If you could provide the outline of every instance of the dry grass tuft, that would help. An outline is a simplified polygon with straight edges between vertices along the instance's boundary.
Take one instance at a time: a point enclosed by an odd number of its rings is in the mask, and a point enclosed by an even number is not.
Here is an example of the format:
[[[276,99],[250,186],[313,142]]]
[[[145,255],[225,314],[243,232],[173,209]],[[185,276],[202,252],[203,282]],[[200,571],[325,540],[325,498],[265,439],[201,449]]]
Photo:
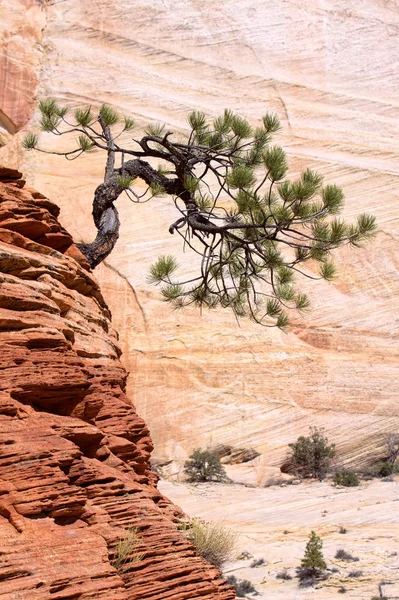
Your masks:
[[[226,562],[234,558],[236,547],[237,537],[236,533],[217,522],[207,522],[194,518],[187,524],[187,537],[195,547],[200,555],[206,560],[215,566],[220,569]]]
[[[136,528],[131,528],[124,533],[120,538],[115,548],[114,556],[111,562],[112,566],[119,571],[124,570],[131,564],[142,560],[145,554],[141,553],[134,553],[141,540]]]

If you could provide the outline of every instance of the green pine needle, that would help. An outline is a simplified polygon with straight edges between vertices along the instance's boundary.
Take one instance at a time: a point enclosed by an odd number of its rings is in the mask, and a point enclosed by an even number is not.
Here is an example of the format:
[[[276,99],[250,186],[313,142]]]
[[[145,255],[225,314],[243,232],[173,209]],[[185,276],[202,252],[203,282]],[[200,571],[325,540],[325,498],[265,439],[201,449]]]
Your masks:
[[[117,111],[113,108],[107,104],[103,104],[101,107],[100,112],[100,116],[102,123],[105,127],[109,127],[115,125],[119,120],[119,115]]]
[[[334,215],[340,213],[344,205],[344,195],[341,189],[334,184],[325,186],[322,193],[323,204],[327,209],[330,214]]]
[[[281,306],[278,300],[276,299],[268,299],[266,305],[266,311],[267,315],[273,318],[278,317],[282,311]]]
[[[203,131],[206,127],[206,116],[204,112],[200,111],[194,111],[189,114],[187,119],[191,129],[197,132],[199,131]]]
[[[54,116],[59,116],[59,112],[60,110],[55,100],[53,99],[44,99],[39,102],[39,110],[43,116],[51,117]]]
[[[155,183],[155,182],[150,185],[150,190],[153,197],[164,195],[165,191],[161,184]]]
[[[149,278],[150,282],[154,283],[158,283],[167,280],[173,273],[178,267],[177,261],[173,256],[167,255],[163,255],[158,258],[157,262],[150,266],[150,274]]]
[[[329,239],[331,243],[336,244],[341,242],[348,234],[348,229],[346,224],[343,220],[336,219],[330,222],[330,230]]]
[[[163,176],[167,175],[170,171],[169,167],[158,164],[157,168],[157,172],[161,175]]]
[[[22,142],[23,147],[28,150],[33,149],[37,146],[38,140],[39,139],[37,134],[29,133],[27,133]]]
[[[322,264],[320,271],[321,276],[326,280],[329,281],[333,280],[336,274],[336,269],[334,264],[331,261],[327,261]]]
[[[295,292],[292,286],[288,284],[279,284],[276,289],[279,298],[286,301],[290,301],[294,298],[295,294]]]
[[[267,133],[274,133],[280,130],[281,126],[280,122],[276,114],[267,113],[263,118],[263,121],[264,127]]]
[[[213,199],[210,195],[206,194],[200,194],[202,195],[196,197],[196,203],[200,211],[210,211],[214,203]]]
[[[126,175],[117,175],[115,179],[117,184],[121,187],[121,188],[126,189],[130,188],[131,185],[135,179],[135,178],[125,174]]]
[[[377,232],[377,227],[376,220],[374,216],[365,214],[360,214],[357,219],[357,226],[360,236],[365,239],[368,239],[374,236]]]
[[[181,285],[167,285],[161,289],[161,293],[163,297],[164,300],[169,302],[175,300],[181,296],[183,292],[183,289]]]
[[[157,137],[161,137],[164,131],[165,127],[166,126],[159,123],[154,123],[148,125],[145,130],[145,133],[150,136]]]
[[[269,172],[269,176],[272,181],[278,181],[282,179],[285,175],[288,169],[288,165],[286,157],[286,154],[281,147],[276,146],[268,148],[263,155],[263,160],[265,165]]]
[[[41,129],[45,132],[53,132],[57,127],[60,121],[60,117],[55,113],[51,114],[52,115],[45,114],[43,113],[40,121],[40,125]]]
[[[231,129],[235,136],[240,139],[249,138],[252,134],[252,128],[248,122],[244,119],[234,114],[231,125]]]
[[[280,196],[283,201],[288,203],[293,201],[295,196],[293,191],[292,186],[290,181],[287,180],[278,185],[278,191]]]
[[[293,274],[294,276],[292,269],[285,267],[281,267],[278,271],[278,280],[279,284],[282,284],[291,283],[293,279]]]
[[[186,175],[184,179],[184,185],[185,189],[191,193],[195,193],[199,188],[199,180],[195,177],[188,175]]]
[[[87,126],[93,121],[94,117],[91,111],[91,107],[88,107],[84,108],[79,108],[75,110],[74,116],[77,123],[79,125],[83,127]]]
[[[323,180],[323,176],[319,174],[315,171],[309,168],[303,172],[301,177],[303,182],[312,185],[315,189],[319,189],[322,184]]]
[[[267,246],[263,254],[264,261],[265,267],[270,268],[278,268],[285,265],[282,257],[279,251],[273,246]]]
[[[277,319],[276,326],[280,329],[284,331],[285,330],[289,327],[290,323],[290,321],[288,315],[285,313],[281,313],[278,317]]]
[[[96,149],[96,147],[94,143],[90,140],[90,138],[84,135],[79,135],[78,138],[78,144],[80,149],[85,152],[91,152]]]
[[[227,176],[227,182],[231,189],[241,189],[250,187],[255,184],[255,178],[253,170],[249,167],[244,165],[240,165],[235,167],[231,170]]]
[[[124,130],[127,131],[128,131],[134,128],[135,127],[135,123],[134,119],[126,116],[124,116]]]
[[[308,309],[310,306],[310,302],[308,298],[305,294],[301,293],[298,293],[295,299],[296,308],[301,311]]]

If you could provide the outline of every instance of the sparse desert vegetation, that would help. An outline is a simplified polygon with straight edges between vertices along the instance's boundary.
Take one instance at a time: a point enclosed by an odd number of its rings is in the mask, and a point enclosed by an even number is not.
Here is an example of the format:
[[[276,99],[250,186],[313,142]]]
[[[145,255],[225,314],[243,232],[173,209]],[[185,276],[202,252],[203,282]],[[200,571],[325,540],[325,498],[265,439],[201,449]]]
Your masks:
[[[217,453],[199,448],[194,450],[184,465],[184,472],[189,482],[228,482],[228,477]]]
[[[233,575],[227,577],[227,582],[234,587],[236,592],[236,596],[240,598],[244,597],[248,594],[256,593],[256,589],[252,583],[248,580],[244,580],[238,579]]]
[[[341,486],[346,487],[356,487],[360,485],[360,481],[357,475],[354,471],[346,470],[342,470],[344,471],[339,471],[335,472],[333,479],[334,483]]]
[[[117,571],[122,571],[128,568],[128,566],[143,559],[144,555],[145,554],[137,552],[137,547],[139,546],[141,539],[136,528],[131,528],[123,533],[115,546],[113,558],[111,563]]]
[[[347,597],[365,600],[376,595],[378,582],[383,579],[389,579],[399,566],[396,550],[395,532],[399,518],[396,509],[399,492],[397,484],[375,479],[360,487],[343,489],[332,487],[328,481],[319,482],[314,480],[303,480],[303,485],[269,488],[250,488],[235,484],[224,485],[202,484],[191,486],[161,481],[161,488],[187,512],[214,519],[224,519],[224,524],[238,534],[237,546],[240,559],[225,563],[226,576],[234,575],[238,579],[251,581],[258,593],[257,600],[285,600],[293,598],[308,600],[311,588],[300,587],[294,572],[301,562],[311,529],[323,540],[322,555],[327,567],[325,574],[329,579],[316,581],[315,592],[321,600],[331,600],[344,592]],[[344,550],[344,557],[360,558],[359,561],[336,559],[337,550]],[[262,557],[266,563],[256,568],[250,566]],[[384,587],[383,594],[389,597],[389,587]],[[363,572],[364,576],[355,576],[354,570]],[[346,591],[338,591],[342,586]]]
[[[289,444],[291,452],[289,458],[293,471],[303,475],[309,475],[315,478],[322,480],[330,469],[331,462],[336,453],[335,444],[330,444],[328,438],[324,435],[323,430],[311,426],[309,436],[300,436],[296,442]]]
[[[335,558],[341,560],[349,562],[358,562],[360,558],[355,557],[344,549],[340,548],[341,549],[338,549],[335,555]]]
[[[194,518],[183,525],[182,530],[185,531],[186,535],[201,556],[206,560],[218,568],[222,568],[226,562],[233,559],[236,551],[237,538],[237,534],[231,529],[219,522],[209,522]]]

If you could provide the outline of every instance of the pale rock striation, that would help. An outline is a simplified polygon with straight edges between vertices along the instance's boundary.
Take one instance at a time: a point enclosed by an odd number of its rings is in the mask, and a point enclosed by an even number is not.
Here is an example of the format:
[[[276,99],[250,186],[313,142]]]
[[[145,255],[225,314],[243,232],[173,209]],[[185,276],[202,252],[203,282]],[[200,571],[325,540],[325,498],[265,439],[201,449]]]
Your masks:
[[[331,441],[336,442],[342,461],[360,467],[383,455],[385,434],[399,428],[398,377],[398,299],[397,216],[399,156],[397,57],[399,14],[396,2],[373,0],[349,7],[345,0],[263,3],[253,0],[153,2],[89,0],[83,3],[73,0],[48,7],[39,95],[53,97],[72,106],[107,101],[136,119],[139,127],[150,121],[162,122],[178,133],[186,129],[186,113],[198,108],[214,116],[227,107],[245,115],[254,125],[267,110],[279,113],[284,129],[275,140],[287,150],[293,178],[306,166],[318,169],[328,181],[343,186],[347,199],[345,216],[349,219],[364,211],[375,213],[380,228],[376,242],[364,250],[344,249],[338,253],[339,277],[333,284],[303,282],[312,299],[313,312],[303,317],[287,335],[244,322],[239,327],[228,312],[204,313],[189,310],[183,314],[172,312],[147,283],[148,268],[159,253],[176,254],[188,274],[195,268],[188,254],[183,256],[179,242],[168,234],[168,225],[175,220],[174,205],[166,198],[137,207],[124,198],[118,201],[122,224],[118,246],[97,273],[119,332],[125,367],[134,373],[127,390],[152,430],[156,458],[183,461],[195,446],[224,444],[257,450],[262,456],[255,459],[250,480],[263,483],[270,467],[281,465],[289,443],[313,425],[324,426]],[[31,153],[24,158],[33,183],[62,205],[62,221],[77,241],[90,241],[95,232],[90,215],[93,192],[103,173],[103,159],[94,154],[73,163]],[[42,136],[47,147],[60,148],[58,139]],[[245,479],[251,464],[245,463]]]
[[[4,164],[4,155],[8,157],[8,164],[16,166],[21,159],[21,152],[18,147],[20,140],[20,136],[13,140],[13,136],[30,120],[37,102],[37,94],[43,54],[42,42],[42,34],[46,19],[46,14],[42,2],[35,0],[2,0],[0,7],[0,147],[10,143],[6,151],[3,151],[2,161]]]
[[[5,600],[81,599],[132,600],[229,600],[235,596],[215,568],[203,560],[176,527],[182,511],[169,502],[157,489],[157,475],[151,470],[150,455],[153,447],[148,429],[125,393],[127,373],[119,361],[120,351],[116,334],[111,325],[109,311],[96,281],[71,237],[57,221],[59,208],[38,192],[27,188],[17,171],[0,169],[0,196],[0,599]],[[118,542],[130,528],[137,528],[138,545],[131,549],[128,560],[120,570],[113,566]]]

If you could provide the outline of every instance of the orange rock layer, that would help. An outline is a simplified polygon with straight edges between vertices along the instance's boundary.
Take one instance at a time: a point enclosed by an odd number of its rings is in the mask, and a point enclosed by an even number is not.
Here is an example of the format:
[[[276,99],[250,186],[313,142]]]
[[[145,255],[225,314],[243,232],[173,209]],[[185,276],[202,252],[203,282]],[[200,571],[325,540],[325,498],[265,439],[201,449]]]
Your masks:
[[[148,429],[125,394],[126,372],[120,364],[116,333],[111,328],[109,312],[96,282],[70,236],[57,221],[58,207],[35,191],[24,188],[19,172],[2,170],[0,186],[0,594],[1,599],[41,599],[174,600],[227,600],[235,597],[216,569],[201,559],[175,526],[181,511],[163,497],[156,487],[157,478],[150,465],[152,445]],[[117,570],[112,564],[118,542],[133,527],[137,528],[139,540],[124,568]]]

